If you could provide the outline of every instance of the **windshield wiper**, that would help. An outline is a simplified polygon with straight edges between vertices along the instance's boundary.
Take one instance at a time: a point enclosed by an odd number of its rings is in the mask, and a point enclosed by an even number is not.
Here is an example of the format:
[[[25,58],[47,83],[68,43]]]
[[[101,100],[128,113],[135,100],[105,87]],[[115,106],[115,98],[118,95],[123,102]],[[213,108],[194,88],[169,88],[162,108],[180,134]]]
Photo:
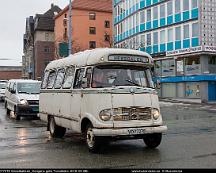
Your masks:
[[[132,81],[128,79],[125,80],[130,83],[136,85],[134,86],[138,86],[143,87],[141,85],[137,84],[137,83]]]

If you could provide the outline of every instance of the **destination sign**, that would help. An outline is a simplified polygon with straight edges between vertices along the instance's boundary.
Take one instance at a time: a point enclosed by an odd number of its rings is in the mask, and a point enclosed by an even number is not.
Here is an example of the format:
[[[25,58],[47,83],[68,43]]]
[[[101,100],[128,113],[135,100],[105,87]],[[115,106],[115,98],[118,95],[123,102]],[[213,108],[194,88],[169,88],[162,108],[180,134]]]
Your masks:
[[[108,60],[111,61],[121,61],[134,62],[149,63],[149,58],[147,57],[135,56],[121,55],[111,55],[113,56],[109,56]]]

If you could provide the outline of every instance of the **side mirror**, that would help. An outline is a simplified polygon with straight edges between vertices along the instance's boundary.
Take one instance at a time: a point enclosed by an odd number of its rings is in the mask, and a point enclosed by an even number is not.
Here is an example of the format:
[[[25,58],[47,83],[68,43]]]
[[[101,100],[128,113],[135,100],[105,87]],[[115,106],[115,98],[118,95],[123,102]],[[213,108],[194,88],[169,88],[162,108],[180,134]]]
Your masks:
[[[151,71],[154,75],[154,71],[155,67],[153,67],[155,66],[151,67]]]
[[[157,80],[156,83],[156,88],[159,89],[161,88],[161,85],[160,80]]]

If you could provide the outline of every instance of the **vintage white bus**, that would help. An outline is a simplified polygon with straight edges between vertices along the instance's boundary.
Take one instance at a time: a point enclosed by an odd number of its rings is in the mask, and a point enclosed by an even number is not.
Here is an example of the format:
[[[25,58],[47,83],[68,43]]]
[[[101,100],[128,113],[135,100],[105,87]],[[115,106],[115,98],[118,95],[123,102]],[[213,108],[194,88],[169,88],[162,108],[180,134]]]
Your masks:
[[[75,54],[63,59],[53,61],[46,66],[40,92],[39,113],[40,119],[47,122],[48,128],[52,137],[63,137],[67,128],[72,130],[77,133],[83,134],[90,152],[97,152],[102,145],[112,139],[143,139],[145,143],[148,147],[155,148],[160,144],[162,137],[162,133],[167,130],[167,126],[163,124],[159,106],[158,96],[152,80],[151,69],[153,66],[153,61],[150,55],[140,51],[125,49],[103,48],[93,50],[89,50]]]

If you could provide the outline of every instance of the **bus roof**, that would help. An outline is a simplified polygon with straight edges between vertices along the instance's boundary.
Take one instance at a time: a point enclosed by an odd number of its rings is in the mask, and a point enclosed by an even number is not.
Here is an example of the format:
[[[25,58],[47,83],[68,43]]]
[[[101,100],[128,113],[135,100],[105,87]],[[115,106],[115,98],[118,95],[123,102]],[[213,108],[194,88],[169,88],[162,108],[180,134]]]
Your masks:
[[[108,62],[108,56],[113,55],[125,55],[142,56],[148,58],[148,64],[151,64],[153,61],[152,57],[147,53],[141,51],[129,49],[113,48],[95,48],[97,49],[89,50],[88,50],[71,55],[68,57],[50,62],[47,66],[45,70],[53,69],[66,66],[72,65],[80,67],[85,66],[96,64],[98,64]],[[104,58],[104,60],[100,60],[103,58]],[[132,62],[127,62],[130,63]]]

